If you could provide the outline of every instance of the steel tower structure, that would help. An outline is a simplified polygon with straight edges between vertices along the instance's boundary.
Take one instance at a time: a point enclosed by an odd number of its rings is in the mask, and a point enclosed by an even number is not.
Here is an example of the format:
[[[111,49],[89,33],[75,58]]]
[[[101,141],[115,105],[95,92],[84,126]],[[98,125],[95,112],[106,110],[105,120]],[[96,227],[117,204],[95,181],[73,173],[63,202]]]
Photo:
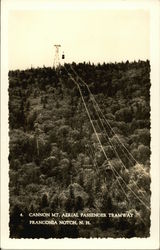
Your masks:
[[[61,45],[54,45],[55,47],[55,53],[54,62],[53,66],[56,68],[60,66],[59,52],[59,47],[60,49]]]

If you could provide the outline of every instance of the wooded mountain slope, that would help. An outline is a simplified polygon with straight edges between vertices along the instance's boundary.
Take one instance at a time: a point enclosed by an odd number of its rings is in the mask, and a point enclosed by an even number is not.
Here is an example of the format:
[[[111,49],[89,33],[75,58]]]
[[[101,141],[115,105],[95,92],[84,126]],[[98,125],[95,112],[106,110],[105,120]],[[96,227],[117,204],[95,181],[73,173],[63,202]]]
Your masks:
[[[14,238],[40,238],[82,237],[86,238],[93,237],[149,237],[150,219],[150,211],[146,208],[150,202],[150,68],[149,61],[130,62],[125,63],[121,63],[97,65],[87,63],[67,64],[58,71],[52,68],[33,68],[25,70],[9,71],[9,120],[10,152],[9,156],[10,198],[10,236]],[[129,211],[134,214],[134,218],[92,218],[90,226],[77,226],[29,225],[28,212],[71,212],[90,212],[119,213]],[[107,160],[99,143],[87,114],[77,86],[68,74],[68,71],[78,83],[79,79],[73,72],[71,68],[85,81],[98,104],[104,116],[100,118],[92,101],[92,97],[85,86],[81,86],[83,96],[91,117],[108,159]],[[113,166],[116,171],[108,171],[108,166]],[[102,125],[106,118],[108,124]],[[23,217],[19,216],[23,212]]]

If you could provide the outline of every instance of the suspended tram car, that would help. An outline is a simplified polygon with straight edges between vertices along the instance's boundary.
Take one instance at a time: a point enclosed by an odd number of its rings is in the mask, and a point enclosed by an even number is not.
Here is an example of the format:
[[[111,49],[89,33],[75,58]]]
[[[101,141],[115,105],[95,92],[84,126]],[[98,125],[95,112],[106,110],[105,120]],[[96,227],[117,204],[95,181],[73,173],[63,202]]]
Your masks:
[[[63,59],[65,59],[65,55],[63,51],[62,58]]]

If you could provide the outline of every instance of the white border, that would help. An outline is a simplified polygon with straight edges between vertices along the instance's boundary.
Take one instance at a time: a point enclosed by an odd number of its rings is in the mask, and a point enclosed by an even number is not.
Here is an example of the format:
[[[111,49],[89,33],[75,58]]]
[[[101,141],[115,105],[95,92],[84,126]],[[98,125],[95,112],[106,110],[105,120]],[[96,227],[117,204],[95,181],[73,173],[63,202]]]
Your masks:
[[[60,1],[48,0],[44,1],[40,0],[2,0],[1,27],[1,32],[2,36],[1,43],[1,94],[1,164],[1,227],[1,248],[4,249],[151,249],[159,249],[159,196],[160,192],[159,187],[159,168],[160,158],[159,154],[160,146],[159,136],[160,120],[159,110],[160,104],[160,90],[159,86],[160,82],[160,44],[160,19],[159,15],[160,11],[160,1],[156,0],[112,0],[100,1],[96,0],[90,1]],[[151,133],[152,137],[151,146],[152,151],[151,160],[151,177],[152,181],[151,185],[152,195],[151,204],[152,202],[151,221],[151,237],[144,239],[135,238],[129,239],[32,239],[9,239],[8,225],[9,219],[8,213],[9,209],[8,194],[8,141],[9,143],[8,134],[8,57],[8,12],[11,10],[46,10],[51,9],[63,10],[72,9],[72,10],[89,9],[97,10],[100,9],[142,9],[149,10],[151,15],[150,50],[151,74],[151,80],[152,84],[151,91]]]

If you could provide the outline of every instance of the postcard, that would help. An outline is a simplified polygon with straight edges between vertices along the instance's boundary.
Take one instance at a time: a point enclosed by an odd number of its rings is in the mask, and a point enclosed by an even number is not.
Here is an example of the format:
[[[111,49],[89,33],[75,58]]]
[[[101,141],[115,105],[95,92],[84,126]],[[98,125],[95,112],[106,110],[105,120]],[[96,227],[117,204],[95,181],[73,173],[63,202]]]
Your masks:
[[[2,171],[2,249],[158,249],[159,243],[159,110],[159,46],[158,42],[160,25],[159,20],[160,1],[155,1],[91,1],[15,1],[2,1],[2,62],[1,93],[2,107],[1,112],[2,130],[1,147],[2,157],[1,161]]]

